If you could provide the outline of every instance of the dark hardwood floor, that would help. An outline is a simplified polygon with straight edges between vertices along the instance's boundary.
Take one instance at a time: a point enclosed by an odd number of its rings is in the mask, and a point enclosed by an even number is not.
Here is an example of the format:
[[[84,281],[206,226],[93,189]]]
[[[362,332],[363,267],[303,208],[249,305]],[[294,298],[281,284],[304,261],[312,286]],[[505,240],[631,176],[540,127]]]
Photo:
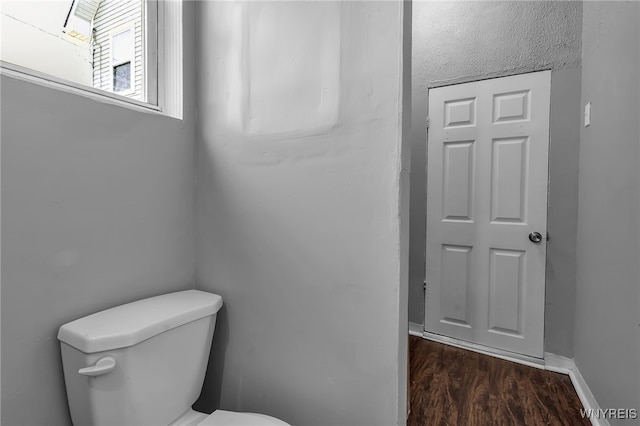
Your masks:
[[[582,405],[568,376],[522,365],[477,353],[410,336],[410,387],[409,394],[411,410],[407,424],[413,426],[476,425],[480,426],[499,425],[529,425],[533,426],[548,425],[590,425],[589,420],[581,418],[579,411]]]

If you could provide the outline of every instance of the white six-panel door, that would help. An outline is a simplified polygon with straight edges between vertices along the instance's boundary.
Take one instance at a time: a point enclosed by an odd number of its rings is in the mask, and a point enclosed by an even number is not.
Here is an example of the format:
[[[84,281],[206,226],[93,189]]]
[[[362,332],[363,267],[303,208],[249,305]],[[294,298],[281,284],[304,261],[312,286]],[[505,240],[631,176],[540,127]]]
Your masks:
[[[550,70],[449,86],[429,90],[428,165],[427,169],[426,292],[425,331],[508,351],[541,358],[543,351],[547,193],[550,98]],[[536,232],[542,236],[541,241],[535,242]]]

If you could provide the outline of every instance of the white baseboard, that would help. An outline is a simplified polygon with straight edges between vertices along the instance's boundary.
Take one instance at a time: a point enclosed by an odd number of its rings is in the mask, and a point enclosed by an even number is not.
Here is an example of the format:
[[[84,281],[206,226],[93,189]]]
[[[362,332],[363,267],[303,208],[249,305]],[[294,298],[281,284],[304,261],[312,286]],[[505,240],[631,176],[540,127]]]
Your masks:
[[[409,322],[409,334],[415,336],[419,337],[423,337],[423,333],[424,327],[422,324],[412,323],[414,322]]]
[[[549,353],[545,353],[545,369],[556,372],[569,375],[574,388],[585,410],[589,410],[598,411],[600,407],[576,365],[573,359],[568,358]],[[598,419],[594,417],[590,419],[593,426],[611,426],[607,419]]]
[[[514,362],[536,368],[544,369],[544,361],[541,359],[492,348],[481,345],[468,342],[453,338],[432,333],[424,331],[423,334],[423,338],[456,347],[487,355],[501,359]]]
[[[569,375],[570,371],[574,370],[576,367],[573,359],[547,352],[546,351],[544,355],[545,369],[547,370],[567,375]]]

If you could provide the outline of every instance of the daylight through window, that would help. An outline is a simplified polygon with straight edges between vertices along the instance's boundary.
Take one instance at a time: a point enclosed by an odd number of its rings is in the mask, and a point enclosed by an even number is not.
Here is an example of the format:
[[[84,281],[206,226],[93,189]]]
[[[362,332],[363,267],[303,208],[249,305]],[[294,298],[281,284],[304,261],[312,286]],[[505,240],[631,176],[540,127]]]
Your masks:
[[[0,59],[3,63],[29,69],[80,85],[89,86],[140,101],[156,104],[157,82],[157,65],[149,58],[157,58],[157,2],[152,0],[3,0],[0,4],[0,9],[2,21]]]

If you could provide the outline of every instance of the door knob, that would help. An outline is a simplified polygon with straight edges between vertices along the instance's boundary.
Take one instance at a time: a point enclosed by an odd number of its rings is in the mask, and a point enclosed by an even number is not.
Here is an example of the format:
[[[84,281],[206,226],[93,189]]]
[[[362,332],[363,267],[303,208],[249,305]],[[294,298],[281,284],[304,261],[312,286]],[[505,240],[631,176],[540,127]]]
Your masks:
[[[531,232],[528,237],[531,242],[538,244],[542,241],[542,234],[538,232]]]

